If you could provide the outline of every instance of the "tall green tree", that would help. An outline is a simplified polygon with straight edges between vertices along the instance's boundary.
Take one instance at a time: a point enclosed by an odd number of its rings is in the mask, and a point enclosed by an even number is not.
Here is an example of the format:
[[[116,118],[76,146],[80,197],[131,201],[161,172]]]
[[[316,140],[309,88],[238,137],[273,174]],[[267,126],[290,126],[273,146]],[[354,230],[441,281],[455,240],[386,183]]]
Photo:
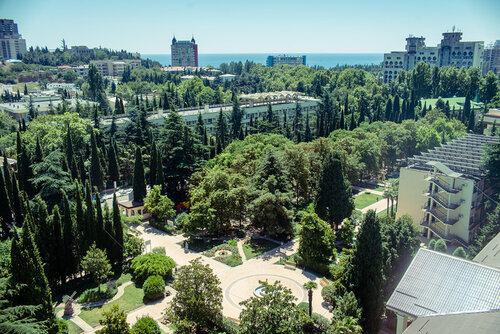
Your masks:
[[[118,156],[114,143],[114,139],[111,139],[110,148],[109,146],[108,153],[108,170],[109,180],[111,183],[116,182],[118,184],[120,176],[120,172]]]
[[[306,264],[313,265],[320,264],[327,265],[334,254],[335,246],[334,244],[335,236],[330,226],[324,221],[319,218],[317,214],[308,212],[303,215],[300,223],[299,236],[299,246],[298,253]]]
[[[0,175],[0,219],[1,235],[0,240],[6,240],[10,234],[10,226],[13,221],[10,201],[5,184],[3,173],[3,171]],[[11,176],[6,176],[9,177]]]
[[[27,151],[24,144],[21,138],[19,131],[17,134],[17,163],[18,169],[17,173],[19,181],[19,185],[20,189],[24,191],[32,198],[35,194],[35,190],[30,180],[33,178],[33,172],[31,166],[31,161]]]
[[[106,256],[106,252],[96,247],[94,242],[82,260],[81,267],[85,272],[90,273],[94,281],[98,286],[98,290],[100,293],[100,286],[103,281],[110,275],[112,275],[111,266]]]
[[[112,212],[113,226],[113,235],[114,239],[112,256],[111,259],[113,263],[117,263],[121,264],[123,262],[124,252],[124,239],[123,226],[121,220],[120,210],[118,204],[117,198],[115,193],[113,197],[113,208]]]
[[[50,251],[53,255],[54,253],[53,260],[54,261],[51,265],[51,271],[50,275],[54,280],[56,282],[65,282],[65,275],[64,260],[66,255],[62,251],[64,248],[64,242],[62,232],[62,226],[61,217],[58,205],[55,205],[52,211],[51,222],[52,233],[51,234],[51,246]]]
[[[75,244],[78,239],[76,234],[74,221],[69,201],[67,196],[65,194],[63,201],[64,208],[63,209],[62,237],[63,244],[62,249],[63,261],[62,266],[64,270],[63,272],[65,277],[70,276],[77,271],[78,267],[77,254]]]
[[[146,194],[146,184],[144,170],[144,166],[140,147],[136,147],[135,154],[134,172],[133,177],[133,189],[134,201],[142,202]]]
[[[103,188],[103,175],[102,168],[99,156],[99,153],[97,145],[95,133],[93,128],[91,128],[91,165],[90,178],[92,186],[96,186],[100,192]]]
[[[346,218],[349,218],[354,208],[354,204],[352,198],[352,190],[349,181],[344,176],[341,158],[337,153],[330,153],[323,162],[320,173],[317,185],[316,194],[314,202],[315,210],[319,217],[326,221],[337,229],[339,224]]]
[[[378,333],[380,325],[380,319],[383,309],[382,287],[383,279],[383,249],[380,223],[374,210],[369,210],[362,223],[357,239],[356,245],[351,259],[341,280],[342,284],[354,293],[360,302],[360,305],[363,310],[362,322],[362,326],[367,333]]]
[[[239,99],[235,91],[233,93],[231,117],[231,136],[233,139],[237,139],[241,131],[242,125],[243,114],[243,110],[241,110],[240,105]]]

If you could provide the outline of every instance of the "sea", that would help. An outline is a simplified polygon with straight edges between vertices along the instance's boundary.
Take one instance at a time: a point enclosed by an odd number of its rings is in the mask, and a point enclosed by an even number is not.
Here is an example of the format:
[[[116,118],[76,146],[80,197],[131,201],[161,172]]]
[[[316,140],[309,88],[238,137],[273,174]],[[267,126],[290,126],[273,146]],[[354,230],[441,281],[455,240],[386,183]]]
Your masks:
[[[292,55],[306,55],[306,66],[319,66],[327,68],[346,65],[350,66],[357,65],[378,65],[382,63],[383,59],[383,54],[377,53],[321,53],[301,54],[295,53]],[[280,54],[258,53],[250,53],[246,54],[199,54],[199,67],[211,66],[217,68],[223,63],[251,61],[262,64],[266,64],[267,57],[271,55],[275,56]],[[140,57],[144,59],[148,58],[152,60],[157,61],[164,66],[169,66],[171,63],[171,54],[144,54]]]

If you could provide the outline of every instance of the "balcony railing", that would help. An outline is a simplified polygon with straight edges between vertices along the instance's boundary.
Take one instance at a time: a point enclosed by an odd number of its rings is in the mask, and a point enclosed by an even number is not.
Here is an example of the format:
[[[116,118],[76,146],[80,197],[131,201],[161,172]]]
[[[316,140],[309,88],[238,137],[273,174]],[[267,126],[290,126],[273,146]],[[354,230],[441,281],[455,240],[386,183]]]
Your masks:
[[[455,194],[456,194],[461,191],[462,188],[461,187],[451,188],[445,181],[438,177],[434,176],[430,175],[432,176],[427,177],[426,180],[435,184],[446,192],[448,193]]]
[[[449,232],[447,236],[443,227],[438,224],[434,223],[429,224],[425,220],[425,219],[421,222],[420,226],[425,227],[429,229],[440,238],[448,242],[456,242],[466,247],[468,246],[468,243],[464,240],[457,236]]]
[[[445,210],[437,208],[431,208],[427,205],[423,205],[423,211],[430,214],[440,221],[445,224],[452,225],[456,224],[459,220],[459,219],[453,218],[447,218],[447,214]],[[460,215],[459,214],[459,218],[462,216]]]
[[[424,196],[431,198],[444,208],[448,210],[454,210],[458,208],[464,201],[462,198],[459,203],[454,203],[452,202],[448,204],[448,199],[442,196],[437,193],[431,193],[427,191],[423,191]]]

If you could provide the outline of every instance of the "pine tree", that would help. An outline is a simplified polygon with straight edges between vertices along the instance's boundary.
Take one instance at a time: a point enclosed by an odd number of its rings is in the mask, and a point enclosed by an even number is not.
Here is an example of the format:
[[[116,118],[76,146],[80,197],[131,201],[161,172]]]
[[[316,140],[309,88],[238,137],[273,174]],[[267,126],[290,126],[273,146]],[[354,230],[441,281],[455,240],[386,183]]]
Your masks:
[[[99,156],[99,152],[97,146],[95,135],[93,128],[91,128],[91,167],[90,176],[92,185],[97,187],[100,192],[103,188],[103,177],[101,164]]]
[[[378,333],[380,325],[380,316],[383,310],[382,286],[383,278],[383,251],[379,220],[376,216],[375,211],[369,210],[365,217],[357,237],[356,245],[350,262],[346,269],[341,281],[349,290],[353,291],[359,301],[363,311],[362,326],[368,334]]]
[[[337,229],[339,224],[346,218],[350,216],[354,208],[352,197],[352,190],[349,181],[344,176],[341,158],[338,154],[330,153],[323,162],[320,173],[317,185],[316,197],[314,202],[315,210],[319,217],[326,221]]]
[[[6,240],[10,234],[10,224],[12,224],[12,215],[11,206],[9,198],[5,184],[3,173],[0,173],[0,204],[1,236],[1,240]],[[9,177],[11,176],[6,176]]]
[[[141,150],[139,147],[136,147],[135,158],[134,168],[133,181],[133,191],[134,201],[142,202],[146,194],[146,185],[144,173],[144,168]]]
[[[112,214],[113,218],[113,234],[115,241],[113,249],[113,255],[111,259],[115,263],[121,264],[123,262],[124,248],[123,228],[121,220],[120,210],[118,204],[117,197],[116,199],[116,192],[113,197],[113,210]]]

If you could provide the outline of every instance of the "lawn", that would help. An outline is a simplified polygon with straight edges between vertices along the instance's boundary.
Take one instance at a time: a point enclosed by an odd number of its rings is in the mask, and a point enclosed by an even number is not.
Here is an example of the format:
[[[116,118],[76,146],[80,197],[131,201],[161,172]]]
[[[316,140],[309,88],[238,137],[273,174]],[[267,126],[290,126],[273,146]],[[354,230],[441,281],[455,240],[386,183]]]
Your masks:
[[[266,239],[256,238],[251,238],[247,243],[243,244],[243,249],[246,259],[248,260],[266,252],[279,246],[280,245],[272,241],[270,241]]]
[[[67,324],[68,328],[68,333],[71,334],[76,334],[83,333],[83,330],[71,321],[69,320],[64,320],[63,318],[63,321]]]
[[[190,250],[192,250],[196,252],[203,252],[208,250],[219,245],[223,244],[224,242],[223,240],[215,239],[194,239],[193,241],[189,242],[188,246]],[[183,245],[183,242],[181,242],[180,245]]]
[[[365,192],[360,195],[356,197],[355,196],[354,203],[356,208],[358,209],[362,209],[374,203],[383,198],[382,196],[374,194],[367,192]]]
[[[237,247],[235,244],[231,245],[227,243],[225,244],[221,244],[203,252],[203,255],[214,258],[214,259],[231,267],[234,267],[242,264],[243,263]],[[219,251],[228,251],[227,255],[220,255]]]
[[[86,322],[93,327],[99,325],[99,320],[102,319],[102,312],[107,311],[114,305],[118,305],[120,309],[127,313],[131,311],[136,309],[141,306],[144,305],[143,301],[144,295],[143,290],[135,286],[135,284],[131,284],[125,288],[123,296],[117,300],[100,307],[91,308],[91,309],[82,310],[79,316]]]

